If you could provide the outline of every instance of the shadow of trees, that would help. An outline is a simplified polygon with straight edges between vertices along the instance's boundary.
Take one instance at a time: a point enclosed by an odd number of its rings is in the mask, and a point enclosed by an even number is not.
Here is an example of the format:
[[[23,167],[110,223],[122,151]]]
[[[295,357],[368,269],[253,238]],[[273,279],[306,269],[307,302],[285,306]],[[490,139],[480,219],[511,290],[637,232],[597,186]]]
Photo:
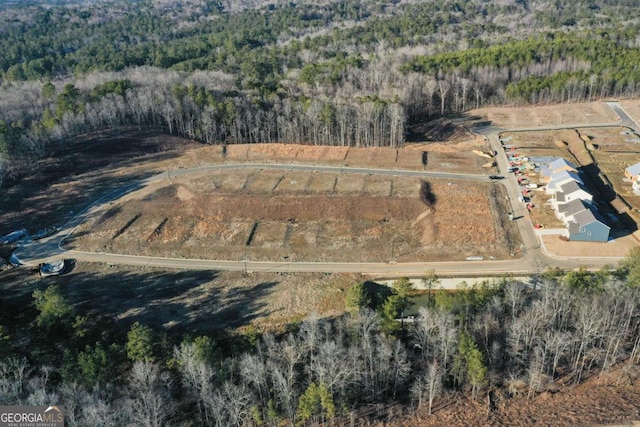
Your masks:
[[[53,152],[49,157],[41,159],[24,159],[23,164],[16,164],[13,179],[4,181],[0,195],[0,204],[12,209],[3,209],[3,228],[9,231],[19,228],[24,228],[27,222],[24,218],[29,218],[28,224],[35,229],[58,225],[73,212],[78,212],[99,197],[135,181],[147,178],[161,171],[150,168],[146,171],[133,171],[115,176],[107,171],[138,165],[143,162],[156,162],[177,157],[184,148],[176,142],[181,140],[184,146],[193,142],[151,131],[142,132],[129,130],[85,137]],[[72,183],[61,187],[54,184]]]
[[[23,269],[0,273],[0,325],[7,327],[11,336],[18,339],[13,345],[17,348],[27,348],[32,341],[42,342],[48,337],[38,337],[37,330],[33,323],[38,313],[33,304],[33,291],[54,285],[58,286],[67,302],[73,307],[75,315],[86,317],[86,328],[90,333],[80,341],[90,343],[105,339],[109,342],[123,342],[133,322],[139,322],[168,337],[176,343],[184,335],[223,334],[226,329],[245,326],[258,316],[269,315],[265,311],[265,304],[260,301],[271,292],[278,282],[268,281],[239,286],[222,279],[217,271],[127,271],[114,267],[112,272],[86,272],[76,268],[72,274],[40,279],[36,273]]]
[[[389,286],[382,285],[378,283],[370,281],[366,281],[363,285],[366,295],[369,301],[369,308],[374,309],[374,310],[381,306],[393,292]]]

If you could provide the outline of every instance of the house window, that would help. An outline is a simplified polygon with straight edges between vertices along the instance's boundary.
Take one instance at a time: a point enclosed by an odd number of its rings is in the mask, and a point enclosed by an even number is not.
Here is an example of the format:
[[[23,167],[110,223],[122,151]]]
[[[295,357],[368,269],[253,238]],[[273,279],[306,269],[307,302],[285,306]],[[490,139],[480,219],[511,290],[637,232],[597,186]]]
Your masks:
[[[584,233],[585,232],[585,228],[583,227],[580,228],[580,233]]]
[[[587,236],[591,236],[592,232],[591,234],[591,231],[588,231],[587,234]]]

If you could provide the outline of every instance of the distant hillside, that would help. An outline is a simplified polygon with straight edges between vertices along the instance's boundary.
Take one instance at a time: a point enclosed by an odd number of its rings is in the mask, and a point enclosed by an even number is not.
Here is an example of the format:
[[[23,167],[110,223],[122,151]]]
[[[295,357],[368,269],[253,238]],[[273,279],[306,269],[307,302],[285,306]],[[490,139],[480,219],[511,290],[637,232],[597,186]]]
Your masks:
[[[409,125],[488,104],[574,102],[611,97],[635,97],[639,92],[640,28],[637,24],[636,2],[620,1],[597,3],[591,0],[559,3],[551,0],[489,2],[477,0],[411,1],[354,0],[314,2],[162,0],[133,2],[115,1],[73,2],[63,5],[5,2],[0,14],[0,158],[47,155],[51,142],[91,130],[129,125],[152,127],[208,143],[267,142],[271,141],[364,146],[402,146]]]

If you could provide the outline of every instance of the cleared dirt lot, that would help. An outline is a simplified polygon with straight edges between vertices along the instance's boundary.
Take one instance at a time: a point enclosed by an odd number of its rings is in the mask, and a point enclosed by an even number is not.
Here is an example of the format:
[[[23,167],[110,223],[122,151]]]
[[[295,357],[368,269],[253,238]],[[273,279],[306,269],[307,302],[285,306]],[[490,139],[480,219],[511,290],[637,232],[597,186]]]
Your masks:
[[[542,106],[512,107],[490,107],[471,110],[466,115],[490,121],[492,125],[506,129],[529,128],[534,128],[538,126],[553,126],[604,123],[615,123],[618,117],[604,102],[592,102],[590,103],[566,104],[558,104]]]
[[[503,224],[502,188],[494,184],[460,180],[429,179],[435,202],[429,207],[418,197],[423,180],[415,178],[387,177],[359,174],[261,170],[236,170],[196,174],[166,180],[131,194],[107,206],[83,224],[68,242],[70,247],[82,250],[210,259],[317,261],[402,261],[462,259],[470,256],[506,258],[518,243],[509,224]]]
[[[469,141],[454,141],[447,143],[414,144],[402,149],[388,148],[361,148],[310,146],[293,144],[243,144],[224,146],[209,146],[152,131],[140,131],[136,129],[124,129],[118,132],[86,135],[74,141],[69,141],[48,159],[25,162],[21,170],[6,180],[0,195],[0,235],[23,227],[33,232],[45,227],[58,226],[89,203],[104,194],[127,183],[162,172],[172,173],[184,168],[225,162],[236,163],[248,162],[347,165],[358,167],[389,168],[477,173],[487,173],[482,167],[483,159],[473,154],[472,149],[487,149],[487,143],[472,137]],[[234,187],[243,184],[231,178],[219,185]],[[312,187],[317,183],[307,182],[312,191],[326,191]],[[438,156],[445,152],[446,161],[441,162]]]

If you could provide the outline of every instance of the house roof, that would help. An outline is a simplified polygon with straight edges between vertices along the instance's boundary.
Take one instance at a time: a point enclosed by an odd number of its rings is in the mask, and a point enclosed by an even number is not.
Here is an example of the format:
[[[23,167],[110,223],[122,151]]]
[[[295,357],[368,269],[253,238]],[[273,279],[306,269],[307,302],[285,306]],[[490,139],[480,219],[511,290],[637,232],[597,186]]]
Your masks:
[[[568,181],[560,186],[560,192],[564,194],[564,195],[568,195],[576,192],[581,190],[590,195],[589,191],[582,185],[579,183],[575,181]]]
[[[554,190],[558,189],[559,187],[559,183],[555,181],[549,181],[546,186],[547,190],[547,191]]]
[[[636,176],[640,175],[640,162],[626,168],[625,170],[628,174],[632,176]]]
[[[575,165],[571,162],[563,158],[557,158],[549,163],[549,169],[553,171],[557,171],[565,169],[571,169],[575,171],[577,171],[577,169]]]
[[[572,171],[565,170],[561,170],[556,172],[552,174],[550,178],[550,182],[562,182],[572,180],[584,185],[584,183],[580,177],[576,172]]]
[[[580,225],[573,221],[570,221],[568,225],[568,230],[570,234],[578,234],[580,231]]]
[[[583,210],[588,209],[585,205],[581,199],[575,199],[569,202],[558,206],[558,211],[565,216],[571,216]]]
[[[579,226],[585,226],[594,222],[598,222],[605,226],[608,228],[610,227],[604,223],[601,218],[594,213],[591,209],[586,209],[574,215],[574,222]]]
[[[594,212],[589,209],[585,209],[574,216],[574,220],[568,223],[568,230],[570,234],[580,234],[580,228],[593,223],[597,223],[601,225],[600,226],[610,230],[610,228],[607,224],[602,221],[600,216],[595,212]]]

